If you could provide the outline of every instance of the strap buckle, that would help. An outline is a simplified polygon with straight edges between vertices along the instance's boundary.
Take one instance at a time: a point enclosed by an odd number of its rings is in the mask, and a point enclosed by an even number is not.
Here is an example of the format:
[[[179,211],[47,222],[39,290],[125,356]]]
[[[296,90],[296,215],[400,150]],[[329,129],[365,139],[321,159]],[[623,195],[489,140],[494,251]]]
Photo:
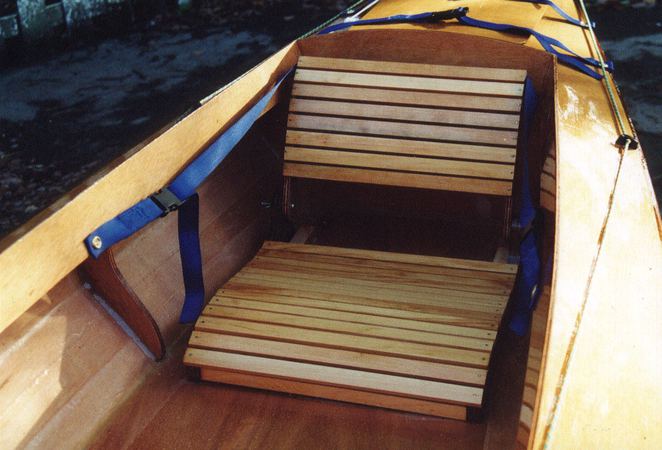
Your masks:
[[[450,10],[432,12],[430,18],[429,16],[428,21],[434,23],[440,21],[448,20],[453,19],[458,19],[459,17],[463,17],[467,15],[469,8],[467,7],[460,7]]]
[[[162,211],[161,217],[165,216],[171,212],[177,210],[183,202],[171,191],[167,187],[160,190],[153,194],[149,197]]]

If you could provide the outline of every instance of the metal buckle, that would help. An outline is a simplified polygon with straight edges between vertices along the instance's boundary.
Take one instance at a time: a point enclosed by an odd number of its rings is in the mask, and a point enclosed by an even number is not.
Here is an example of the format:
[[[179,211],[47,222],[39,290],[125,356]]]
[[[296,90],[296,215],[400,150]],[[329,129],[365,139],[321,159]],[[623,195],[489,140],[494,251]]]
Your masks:
[[[161,217],[165,216],[171,212],[176,210],[183,202],[171,191],[167,188],[163,188],[149,197],[162,211]]]
[[[428,20],[432,23],[445,20],[455,19],[466,16],[469,9],[468,7],[461,7],[450,10],[441,11],[433,12]]]

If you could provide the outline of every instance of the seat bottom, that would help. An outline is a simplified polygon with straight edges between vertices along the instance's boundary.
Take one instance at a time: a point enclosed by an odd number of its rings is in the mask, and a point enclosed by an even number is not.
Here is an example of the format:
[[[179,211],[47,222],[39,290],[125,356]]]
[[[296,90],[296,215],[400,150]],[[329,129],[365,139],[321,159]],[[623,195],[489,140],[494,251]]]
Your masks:
[[[257,256],[219,290],[196,323],[184,359],[186,365],[200,368],[201,379],[206,380],[465,420],[468,408],[481,408],[490,355],[500,321],[514,282],[517,266],[511,264],[278,242],[265,242]]]

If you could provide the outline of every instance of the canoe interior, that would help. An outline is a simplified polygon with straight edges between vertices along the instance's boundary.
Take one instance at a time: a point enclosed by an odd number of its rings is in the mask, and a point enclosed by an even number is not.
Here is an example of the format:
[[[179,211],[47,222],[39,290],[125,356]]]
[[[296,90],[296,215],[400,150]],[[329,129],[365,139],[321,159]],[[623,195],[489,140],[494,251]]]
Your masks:
[[[535,313],[533,339],[517,338],[506,331],[507,311],[493,353],[483,414],[470,423],[249,389],[188,381],[181,359],[191,328],[177,324],[183,291],[176,233],[177,218],[170,214],[115,247],[117,263],[126,280],[152,314],[169,349],[165,361],[156,363],[143,353],[87,287],[78,272],[72,272],[0,335],[0,429],[8,447],[27,445],[114,447],[164,447],[177,448],[210,446],[290,448],[294,447],[475,448],[509,448],[516,441],[526,447],[533,407],[546,327],[548,302],[543,301]],[[296,211],[287,218],[280,207],[283,190],[282,163],[290,86],[285,85],[276,105],[263,117],[200,189],[201,207],[200,225],[207,298],[254,256],[266,239],[288,241],[302,225],[315,224],[315,244],[488,260],[495,256],[504,219],[500,199],[467,194],[381,186],[366,186],[309,180],[300,184]],[[543,194],[543,262],[554,247],[554,169],[550,169],[555,152],[555,63],[549,55],[514,44],[467,35],[407,30],[366,30],[305,39],[292,48],[290,58],[302,55],[439,64],[525,69],[540,94],[528,154],[533,186],[540,186],[543,166],[548,167]],[[513,197],[517,206],[521,188],[516,176]],[[534,201],[542,200],[539,189],[533,189]],[[543,299],[549,300],[549,290],[543,287]]]

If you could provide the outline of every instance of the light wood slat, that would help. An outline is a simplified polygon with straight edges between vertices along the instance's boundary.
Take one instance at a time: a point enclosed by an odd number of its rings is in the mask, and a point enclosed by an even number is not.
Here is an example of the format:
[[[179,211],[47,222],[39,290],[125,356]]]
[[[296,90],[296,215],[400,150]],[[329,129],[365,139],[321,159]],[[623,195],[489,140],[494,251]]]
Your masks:
[[[446,316],[459,317],[477,317],[493,319],[503,312],[506,301],[487,302],[473,301],[469,298],[440,296],[422,296],[412,297],[405,292],[389,293],[383,288],[376,292],[368,286],[342,289],[336,284],[329,282],[313,285],[306,280],[292,279],[289,283],[281,278],[269,277],[262,277],[254,273],[233,278],[223,287],[234,290],[247,290],[251,292],[260,292],[309,298],[324,300],[335,299],[342,302],[389,308],[405,308],[415,311],[435,313]]]
[[[354,323],[337,320],[306,317],[274,312],[253,310],[221,306],[214,306],[205,310],[204,317],[213,317],[269,324],[282,325],[297,329],[301,328],[349,334],[359,336],[368,336],[395,340],[399,342],[410,342],[482,351],[487,352],[491,350],[494,341],[463,336],[432,333],[420,331],[386,327],[377,325]]]
[[[296,145],[300,146],[332,148],[370,152],[402,154],[443,158],[451,158],[493,162],[509,163],[514,164],[516,156],[516,149],[508,147],[495,147],[467,144],[445,143],[392,138],[383,138],[366,136],[320,133],[288,129],[286,136],[286,145]]]
[[[496,336],[496,332],[480,329],[455,326],[444,324],[384,316],[317,308],[315,304],[310,302],[305,306],[294,306],[286,304],[282,304],[233,298],[229,294],[222,297],[213,297],[202,314],[215,316],[216,307],[224,306],[282,313],[306,317],[311,317],[374,325],[412,330],[477,338],[493,341]]]
[[[437,318],[436,322],[467,327],[479,327],[483,324],[492,324],[500,320],[503,308],[497,308],[493,311],[487,311],[471,309],[466,305],[450,304],[443,302],[436,304],[430,301],[402,302],[387,299],[351,296],[344,292],[335,293],[330,289],[319,289],[315,291],[295,286],[287,286],[281,283],[266,282],[258,284],[251,284],[251,281],[231,280],[223,290],[220,296],[231,296],[237,298],[242,298],[247,295],[257,294],[303,298],[316,300],[335,301],[352,305],[358,305],[397,309],[434,314]],[[233,292],[240,292],[241,296]]]
[[[556,191],[556,181],[551,177],[545,173],[541,173],[541,188],[546,191],[550,193],[555,193]]]
[[[505,307],[503,303],[493,304],[486,304],[475,302],[470,302],[466,299],[440,296],[437,298],[413,297],[403,293],[398,293],[383,295],[385,291],[383,287],[378,293],[371,292],[371,287],[355,287],[362,292],[354,293],[352,288],[340,289],[338,285],[331,283],[312,285],[304,280],[290,280],[289,285],[285,280],[272,278],[264,279],[257,275],[246,275],[232,280],[228,286],[236,290],[246,287],[254,291],[268,291],[290,295],[295,295],[316,298],[335,295],[342,298],[348,302],[355,302],[361,304],[390,307],[408,307],[413,309],[441,313],[448,315],[469,318],[482,313],[484,318],[491,318],[502,313]]]
[[[464,269],[475,271],[483,271],[513,274],[517,273],[517,265],[513,264],[474,260],[450,258],[443,257],[390,252],[347,248],[329,246],[293,244],[285,242],[265,241],[263,245],[263,249],[285,251],[290,252],[337,256],[368,260],[396,262],[400,263],[418,265],[427,265],[437,267],[446,267]]]
[[[432,189],[473,193],[502,196],[510,196],[512,192],[512,182],[508,181],[464,178],[424,174],[417,174],[366,169],[349,168],[293,163],[284,163],[283,176],[334,181],[383,185],[427,189]]]
[[[395,268],[387,268],[364,265],[358,273],[355,265],[347,264],[348,258],[338,258],[334,261],[317,262],[309,258],[303,260],[280,258],[260,252],[249,264],[260,267],[266,264],[273,266],[280,266],[296,268],[296,270],[319,269],[331,272],[345,273],[350,277],[358,277],[382,280],[386,280],[390,277],[402,283],[409,284],[427,283],[431,285],[439,285],[447,287],[457,286],[457,290],[465,290],[479,292],[492,292],[511,289],[513,282],[512,277],[501,279],[490,279],[465,277],[459,278],[451,274],[437,273],[433,274],[416,271],[412,271],[409,265],[400,264]]]
[[[445,292],[450,291],[463,291],[473,293],[481,293],[503,295],[497,302],[488,302],[500,304],[505,300],[505,294],[509,294],[513,286],[509,285],[490,283],[484,283],[485,280],[471,280],[473,283],[464,283],[460,280],[436,280],[432,277],[422,277],[418,275],[406,273],[399,277],[397,273],[383,271],[367,270],[363,273],[346,270],[337,266],[325,267],[321,264],[314,266],[312,262],[310,266],[300,265],[285,265],[278,263],[256,258],[245,267],[269,271],[279,275],[285,275],[289,272],[314,276],[345,278],[349,280],[354,280],[393,284],[415,292],[419,292],[418,287],[435,288],[441,289]],[[470,298],[483,303],[485,299],[468,296],[462,296],[463,299]]]
[[[514,175],[514,166],[508,165],[435,159],[416,157],[384,155],[304,148],[296,147],[286,147],[284,155],[286,161],[359,167],[404,171],[421,172],[436,174],[442,174],[508,180],[512,180]]]
[[[368,72],[407,75],[416,75],[473,79],[480,80],[496,80],[522,83],[526,77],[526,70],[483,67],[457,66],[399,62],[318,57],[301,55],[296,66],[300,68],[337,70]]]
[[[403,89],[426,91],[470,93],[482,95],[497,95],[519,97],[523,94],[523,83],[509,83],[489,81],[465,80],[438,78],[429,78],[413,76],[386,75],[344,72],[337,72],[303,69],[298,69],[295,74],[295,82],[306,82],[360,86]]]
[[[520,415],[520,423],[526,426],[529,430],[531,427],[533,413],[532,409],[528,406],[523,404],[521,408]]]
[[[291,113],[288,117],[288,128],[294,128],[321,131],[330,131],[388,136],[394,136],[400,138],[427,139],[436,140],[498,145],[515,147],[517,143],[517,132],[508,130],[466,128],[442,125],[420,124],[414,124],[363,119],[311,116]]]
[[[335,115],[376,119],[383,119],[400,121],[487,127],[517,130],[519,125],[519,115],[446,109],[426,108],[407,106],[379,105],[325,100],[292,98],[289,107],[290,112],[324,115]]]
[[[308,263],[316,263],[334,265],[339,265],[350,268],[359,268],[360,270],[381,269],[403,271],[408,273],[423,274],[438,276],[449,276],[462,281],[469,280],[485,280],[509,286],[515,281],[515,273],[508,273],[490,272],[479,270],[459,269],[446,267],[407,263],[392,262],[348,257],[343,256],[308,253],[290,252],[286,250],[267,249],[263,247],[258,254],[260,258],[278,259],[282,263],[290,261],[303,264]]]
[[[196,323],[195,330],[202,331],[273,339],[298,343],[308,345],[316,345],[335,348],[366,351],[377,354],[391,355],[448,363],[453,363],[473,367],[486,368],[489,360],[489,353],[474,350],[453,348],[443,346],[399,341],[365,336],[359,337],[347,334],[325,331],[296,328],[273,324],[257,323],[235,320],[225,318],[221,319],[205,316],[201,316]]]
[[[456,93],[446,93],[381,89],[374,87],[357,87],[314,84],[294,83],[291,94],[293,98],[304,97],[339,100],[348,100],[360,102],[366,102],[438,107],[448,107],[462,109],[469,109],[485,111],[495,111],[511,113],[519,113],[521,109],[521,98],[467,95]]]
[[[475,387],[440,382],[343,368],[305,363],[216,351],[200,350],[195,351],[191,356],[187,350],[187,360],[194,365],[201,366],[208,365],[194,356],[203,352],[207,358],[213,360],[213,366],[235,371],[244,372],[261,375],[267,375],[307,382],[313,382],[342,387],[355,388],[392,395],[399,395],[435,401],[442,399],[446,402],[462,404],[472,406],[480,406],[482,398],[482,389]]]
[[[213,349],[287,359],[359,369],[363,369],[391,374],[426,378],[439,381],[456,382],[482,387],[485,382],[487,370],[481,369],[435,363],[424,361],[365,353],[304,345],[270,340],[249,338],[240,336],[222,335],[193,331],[191,338],[190,345],[198,348]]]
[[[308,383],[256,375],[252,375],[209,368],[201,368],[201,378],[204,380],[237,385],[288,393],[329,399],[416,413],[461,420],[467,420],[466,407],[462,406],[376,393],[324,385]]]
[[[227,287],[217,293],[212,301],[231,299],[245,299],[273,303],[280,305],[290,305],[312,307],[338,312],[353,312],[389,318],[401,318],[418,321],[452,326],[469,330],[473,330],[477,333],[484,332],[495,333],[498,327],[499,318],[497,314],[487,316],[479,315],[468,318],[461,314],[451,315],[447,313],[432,312],[400,308],[392,304],[388,305],[378,304],[377,306],[368,299],[366,304],[352,302],[352,299],[321,294],[304,296],[292,296],[277,292],[251,289],[247,286],[241,285],[236,289]]]
[[[509,294],[491,294],[460,291],[451,289],[422,287],[393,284],[357,279],[351,279],[329,275],[311,275],[302,273],[269,271],[260,269],[250,268],[241,271],[233,278],[238,281],[251,281],[258,286],[263,285],[275,284],[285,286],[297,286],[305,289],[325,291],[331,291],[335,288],[337,293],[343,292],[363,297],[387,299],[404,302],[423,302],[435,305],[442,304],[460,305],[468,310],[482,310],[486,311],[499,310],[503,307],[508,298]]]

